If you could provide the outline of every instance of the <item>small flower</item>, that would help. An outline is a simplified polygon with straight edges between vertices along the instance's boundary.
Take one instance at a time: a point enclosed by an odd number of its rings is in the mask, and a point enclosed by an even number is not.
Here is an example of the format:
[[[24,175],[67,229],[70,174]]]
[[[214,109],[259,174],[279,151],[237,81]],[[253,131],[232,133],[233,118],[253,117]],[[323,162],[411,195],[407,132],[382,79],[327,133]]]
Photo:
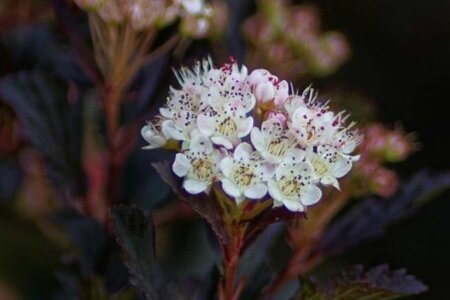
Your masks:
[[[312,164],[315,172],[319,179],[321,184],[326,185],[324,186],[330,185],[334,186],[336,189],[340,189],[339,183],[337,179],[343,177],[351,170],[353,162],[358,160],[360,156],[352,156],[339,152],[335,147],[328,145],[322,145],[313,148],[313,151],[308,151],[306,156],[308,161]]]
[[[269,163],[279,163],[284,160],[286,156],[304,156],[303,151],[296,148],[297,144],[296,140],[282,124],[281,121],[276,118],[272,118],[262,122],[261,130],[256,127],[252,129],[251,136],[251,141],[254,146]]]
[[[183,177],[183,187],[189,194],[197,194],[209,191],[211,185],[219,174],[219,163],[223,155],[220,151],[214,148],[209,139],[195,132],[189,148],[181,153],[176,154],[176,157],[172,167],[173,172],[179,177]]]
[[[150,144],[148,146],[144,146],[143,149],[153,149],[163,147],[167,142],[167,137],[163,134],[161,130],[161,126],[159,122],[153,122],[155,123],[148,122],[148,124],[144,126],[141,130],[141,134],[145,141]]]
[[[228,100],[221,97],[221,96],[217,94],[209,97],[210,101],[209,102],[211,109],[199,115],[197,119],[197,126],[200,131],[207,136],[210,136],[213,143],[224,147],[227,149],[231,149],[235,146],[240,143],[240,139],[248,135],[251,131],[253,127],[253,118],[245,115],[254,107],[254,98],[252,98],[251,94],[245,95],[249,98]]]
[[[286,80],[281,81],[279,78],[272,74],[268,71],[264,69],[257,69],[252,72],[248,77],[248,81],[254,92],[257,102],[263,103],[272,102],[276,105],[281,105],[288,99],[289,95],[289,85]]]
[[[240,143],[235,149],[232,157],[228,156],[223,159],[220,164],[220,168],[223,174],[223,178],[221,179],[223,190],[230,196],[235,198],[238,203],[242,201],[245,197],[249,199],[261,199],[267,194],[267,186],[265,182],[274,175],[274,167],[266,162],[264,160],[257,152],[254,152],[250,144],[246,143]]]
[[[137,0],[132,1],[123,1],[123,9],[129,20],[133,28],[138,31],[143,30],[155,24],[163,13],[165,9],[165,5],[163,1],[155,1]]]
[[[313,168],[309,163],[297,160],[290,160],[288,157],[284,162],[280,164],[276,170],[275,178],[268,181],[268,191],[274,202],[274,206],[284,205],[288,210],[296,212],[304,211],[306,206],[312,205],[319,201],[322,195],[321,189],[316,186],[316,176]]]

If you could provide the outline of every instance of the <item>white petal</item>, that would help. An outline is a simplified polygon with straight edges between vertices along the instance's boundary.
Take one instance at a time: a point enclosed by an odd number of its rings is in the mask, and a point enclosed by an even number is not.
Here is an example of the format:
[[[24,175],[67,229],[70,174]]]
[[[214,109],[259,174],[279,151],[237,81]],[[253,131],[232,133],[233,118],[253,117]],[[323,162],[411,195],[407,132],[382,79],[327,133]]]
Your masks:
[[[183,7],[188,13],[193,14],[198,14],[202,11],[203,5],[203,4],[201,0],[182,0],[181,3]]]
[[[339,158],[334,164],[332,170],[333,177],[340,178],[344,176],[351,170],[352,166],[352,165],[351,161],[344,158]]]
[[[301,202],[306,206],[312,205],[318,202],[322,196],[322,191],[315,185],[306,185],[301,191]]]
[[[182,131],[175,128],[175,125],[173,121],[171,120],[166,120],[161,124],[163,134],[167,137],[170,138],[177,140],[185,140],[186,138]]]
[[[222,146],[227,149],[232,149],[233,147],[233,146],[232,142],[228,139],[224,137],[216,136],[214,137],[212,137],[211,140],[214,144]]]
[[[183,177],[188,173],[192,166],[191,161],[182,153],[177,153],[173,164],[172,167],[173,172],[179,177]]]
[[[285,207],[289,210],[293,212],[300,212],[304,211],[304,208],[300,201],[296,200],[284,200],[283,203]]]
[[[208,187],[208,184],[205,182],[196,180],[186,179],[188,180],[184,180],[183,185],[184,188],[188,193],[193,194],[198,194],[205,191]]]
[[[275,90],[273,84],[270,82],[265,82],[267,83],[262,83],[257,85],[255,91],[256,100],[259,102],[267,102],[273,99],[275,95]]]
[[[247,188],[244,193],[247,198],[252,199],[260,199],[264,197],[266,195],[267,191],[267,185],[263,183],[258,183],[260,184],[256,184]]]
[[[323,176],[325,177],[321,178],[320,183],[325,186],[330,186],[330,185],[334,187],[339,190],[340,190],[340,186],[338,181],[335,177],[329,176]]]
[[[247,113],[251,111],[255,106],[256,104],[256,100],[255,96],[251,93],[250,93],[246,95],[242,101],[243,101],[243,105],[245,109],[245,113]]]
[[[277,201],[282,202],[284,198],[284,196],[278,188],[278,187],[275,181],[273,180],[269,180],[267,183],[269,195],[271,196],[274,201]]]
[[[232,197],[234,197],[236,198],[241,196],[241,193],[238,187],[228,179],[226,178],[224,178],[220,181],[222,181],[222,187],[225,193]]]
[[[275,174],[275,173],[277,166],[277,165],[269,163],[264,163],[257,169],[256,173],[263,173],[262,178],[263,180],[267,181],[267,180],[272,178]]]
[[[252,129],[250,138],[253,145],[258,151],[262,152],[265,150],[266,142],[265,135],[259,130],[260,129],[256,127]]]
[[[165,118],[168,118],[169,119],[173,117],[173,114],[168,108],[162,107],[159,110],[161,115]]]
[[[234,159],[246,162],[250,159],[251,153],[253,152],[252,149],[251,145],[245,142],[241,143],[235,148],[233,156]]]
[[[190,146],[190,150],[193,152],[199,152],[208,154],[212,152],[213,151],[213,147],[211,142],[208,137],[206,137],[202,135],[193,135],[192,140]]]
[[[238,137],[242,138],[243,137],[247,136],[251,131],[253,127],[254,121],[252,117],[249,117],[244,120],[244,121],[240,123],[240,126],[238,130]]]
[[[278,91],[277,92],[274,101],[275,105],[283,105],[287,100],[289,96],[289,85],[287,81],[283,80],[283,81],[279,83]]]
[[[216,124],[215,123],[215,118],[213,117],[207,116],[203,114],[200,114],[197,118],[197,126],[200,132],[205,135],[208,136],[212,135],[214,133]]]
[[[167,143],[167,139],[166,139],[161,136],[154,136],[148,139],[147,138],[147,142],[150,144],[141,148],[143,149],[154,149],[162,147]]]
[[[226,157],[222,159],[220,163],[220,168],[222,172],[225,177],[230,177],[232,172],[234,163],[233,164],[233,159],[230,157]]]
[[[305,157],[305,151],[304,151],[300,149],[296,148],[291,150],[284,156],[283,162],[291,164],[298,163],[302,161]]]

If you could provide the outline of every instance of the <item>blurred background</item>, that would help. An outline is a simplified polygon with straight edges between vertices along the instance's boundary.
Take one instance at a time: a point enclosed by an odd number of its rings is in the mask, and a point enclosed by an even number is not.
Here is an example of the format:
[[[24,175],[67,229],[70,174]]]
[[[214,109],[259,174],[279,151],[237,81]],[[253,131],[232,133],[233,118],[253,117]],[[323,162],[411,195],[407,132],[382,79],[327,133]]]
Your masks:
[[[450,57],[450,1],[386,0],[323,0],[319,1],[293,1],[297,4],[314,5],[318,11],[323,31],[338,31],[346,37],[351,54],[326,76],[306,75],[299,79],[305,87],[311,82],[322,92],[346,91],[366,99],[368,106],[373,107],[373,116],[390,128],[399,127],[414,134],[418,143],[417,150],[407,160],[387,166],[397,172],[402,181],[420,170],[427,169],[433,172],[441,172],[450,170],[450,120],[449,115]],[[16,110],[6,101],[0,101],[0,108],[0,261],[0,299],[66,299],[60,291],[60,281],[71,282],[61,268],[61,262],[70,265],[72,258],[66,254],[73,244],[48,222],[47,218],[66,220],[59,223],[71,228],[89,228],[86,224],[77,223],[76,218],[54,216],[57,205],[47,199],[58,197],[50,186],[42,157],[28,146],[27,139],[22,136],[22,131],[44,130],[38,126],[25,129],[17,121]],[[346,265],[361,264],[372,266],[386,263],[396,268],[404,267],[429,286],[430,291],[410,299],[446,299],[448,293],[447,272],[450,268],[450,239],[448,235],[450,228],[450,191],[447,190],[425,205],[411,218],[388,227],[383,235],[355,247],[343,254],[329,258],[322,270]],[[2,77],[17,72],[33,70],[43,71],[64,82],[65,88],[60,92],[76,99],[82,93],[85,101],[95,98],[90,81],[77,65],[76,56],[60,20],[54,16],[55,1],[34,1],[21,0],[0,2],[0,73]],[[188,63],[211,52],[222,60],[230,53],[242,61],[249,52],[242,27],[245,19],[255,14],[257,7],[252,1],[230,0],[226,17],[229,21],[222,43],[229,53],[219,55],[210,41],[201,40],[192,42],[181,57],[163,56],[141,71],[132,86],[140,103],[124,103],[125,119],[138,116],[142,122],[155,112],[146,99],[153,98],[155,103],[164,99],[169,84],[175,82],[168,66]],[[201,274],[218,260],[214,246],[204,246],[212,237],[203,228],[202,221],[189,219],[168,228],[157,240],[159,244],[179,251],[164,254],[161,258],[166,268],[181,276],[188,270]],[[122,194],[128,194],[128,200],[122,202],[148,208],[161,208],[171,196],[170,192],[150,169],[148,152],[144,153],[138,149],[145,143],[139,140],[124,168]],[[80,142],[68,138],[66,142],[74,147],[63,153],[49,149],[51,155],[63,155],[75,158],[72,153],[78,151]],[[100,109],[92,101],[84,106],[83,114],[95,119]],[[84,15],[72,5],[83,33],[87,36],[89,32]],[[98,127],[89,129],[88,121],[84,120],[83,130],[104,130],[105,125],[99,120]],[[72,111],[79,122],[82,111],[78,105],[72,105]],[[20,112],[33,116],[31,104],[20,108]],[[150,158],[155,161],[166,157],[162,151]],[[61,164],[55,167],[61,172],[74,166]],[[41,89],[40,82],[47,79],[34,78],[35,89]],[[173,32],[173,28],[168,28],[160,34],[161,39]],[[158,195],[148,203],[148,197],[156,188]],[[23,86],[19,85],[9,93],[18,93]],[[139,107],[146,107],[146,112],[139,115]],[[40,97],[50,99],[44,92]],[[72,119],[63,125],[71,126]],[[118,269],[126,275],[122,265]],[[94,159],[100,164],[101,156]],[[165,78],[159,83],[155,78]],[[97,239],[91,235],[84,238]]]

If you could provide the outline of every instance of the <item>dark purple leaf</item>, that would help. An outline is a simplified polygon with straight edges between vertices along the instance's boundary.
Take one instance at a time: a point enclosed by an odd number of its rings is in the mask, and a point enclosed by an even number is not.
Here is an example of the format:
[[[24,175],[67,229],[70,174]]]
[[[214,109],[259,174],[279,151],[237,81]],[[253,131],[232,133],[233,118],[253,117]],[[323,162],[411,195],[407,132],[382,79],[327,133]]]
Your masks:
[[[120,206],[112,209],[112,218],[115,230],[118,237],[117,241],[125,252],[126,255],[125,262],[130,274],[130,282],[145,294],[146,299],[169,299],[166,291],[167,283],[165,283],[158,268],[155,257],[154,230],[152,218],[150,212],[133,207]]]
[[[81,68],[91,80],[95,84],[99,84],[101,80],[101,76],[100,73],[96,67],[95,61],[91,51],[88,46],[87,40],[84,35],[74,15],[67,2],[63,0],[52,0],[52,4],[54,8],[57,19],[69,40],[75,52],[75,56]]]
[[[0,162],[0,203],[2,203],[10,200],[14,197],[18,190],[21,186],[23,179],[23,171],[19,165],[15,163],[11,162]]]
[[[153,166],[158,172],[164,181],[172,188],[175,193],[181,200],[186,201],[187,204],[204,219],[208,222],[222,244],[228,243],[228,238],[225,232],[222,217],[221,208],[217,201],[215,201],[205,194],[197,195],[193,196],[185,192],[181,189],[181,181],[173,174],[169,162],[160,162],[158,163],[152,163]]]
[[[107,246],[108,238],[107,234],[102,225],[92,219],[85,216],[73,210],[64,210],[53,216],[53,220],[64,228],[70,239],[79,250],[81,256],[80,259],[82,270],[85,276],[92,277],[98,273],[100,266],[105,254],[105,247]]]
[[[357,245],[363,241],[381,234],[385,231],[387,226],[410,216],[417,211],[419,207],[440,191],[450,187],[450,173],[433,174],[423,171],[414,176],[410,181],[403,184],[399,192],[393,197],[386,199],[382,199],[374,197],[362,200],[334,222],[326,232],[319,246],[318,250],[323,253],[330,254],[337,254]]]
[[[62,195],[72,194],[80,190],[81,172],[80,161],[80,139],[76,129],[74,113],[76,109],[71,110],[67,100],[67,92],[65,88],[65,84],[39,72],[20,72],[0,79],[0,97],[13,108],[19,119],[25,125],[26,135],[35,148],[43,155],[50,178]]]
[[[335,299],[350,300],[368,299],[375,300],[395,299],[407,296],[419,294],[425,292],[428,288],[413,276],[408,274],[405,269],[392,270],[386,265],[382,265],[365,272],[362,266],[357,266],[347,271],[342,272],[337,276],[324,282],[315,285],[311,282],[307,280],[303,280],[300,294],[294,299],[299,300],[331,300]]]

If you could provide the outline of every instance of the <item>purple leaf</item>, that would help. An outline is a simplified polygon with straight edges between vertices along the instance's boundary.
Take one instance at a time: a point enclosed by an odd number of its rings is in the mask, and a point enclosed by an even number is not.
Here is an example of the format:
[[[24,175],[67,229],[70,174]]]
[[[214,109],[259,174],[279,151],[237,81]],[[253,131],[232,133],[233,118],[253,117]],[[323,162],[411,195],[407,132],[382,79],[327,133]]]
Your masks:
[[[450,173],[431,174],[428,172],[424,171],[417,174],[408,182],[404,184],[396,195],[387,199],[382,199],[374,197],[362,200],[335,221],[326,232],[319,246],[318,251],[328,254],[337,254],[357,245],[367,239],[374,237],[383,233],[388,225],[399,221],[410,216],[416,212],[418,208],[438,192],[442,190],[450,187]]]

